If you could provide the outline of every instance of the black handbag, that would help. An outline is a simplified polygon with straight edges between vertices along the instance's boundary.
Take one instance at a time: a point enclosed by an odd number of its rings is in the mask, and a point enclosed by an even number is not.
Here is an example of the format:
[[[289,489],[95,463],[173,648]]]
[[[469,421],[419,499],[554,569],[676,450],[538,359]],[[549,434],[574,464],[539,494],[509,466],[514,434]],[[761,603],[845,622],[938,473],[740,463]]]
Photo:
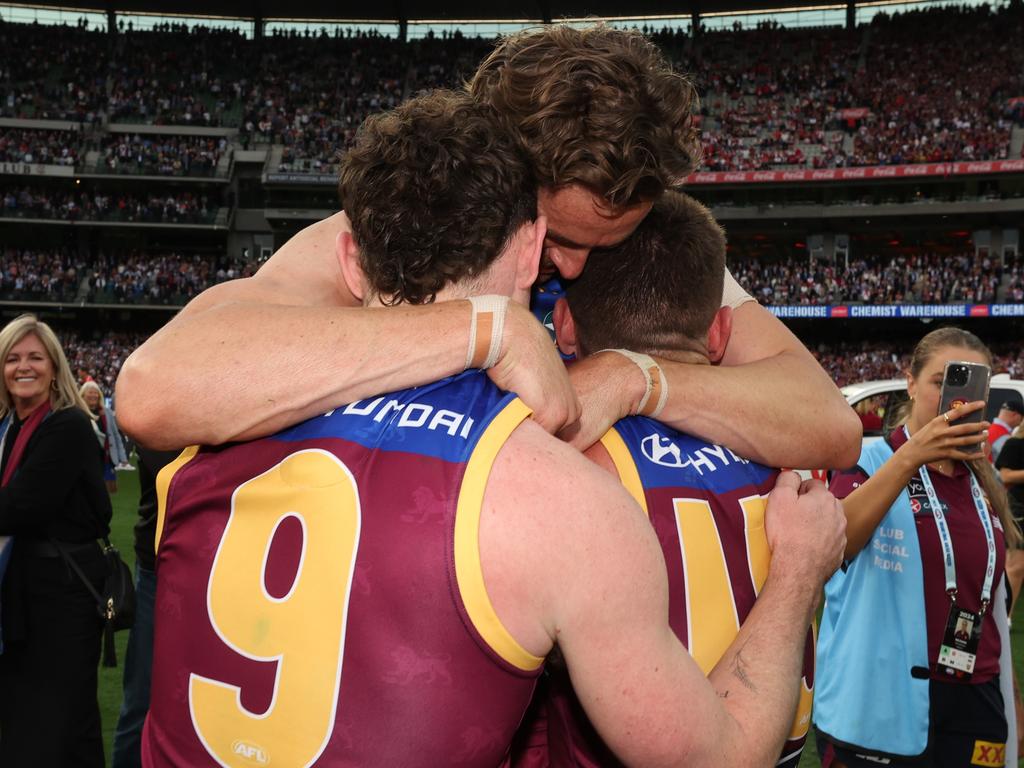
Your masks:
[[[97,591],[72,557],[56,541],[52,542],[65,560],[75,572],[85,587],[96,600],[98,614],[104,622],[103,659],[103,667],[116,667],[117,663],[113,632],[130,628],[134,622],[136,606],[135,585],[131,571],[120,555],[119,550],[112,546],[108,537],[103,537],[103,554],[106,565],[106,573],[101,591]]]

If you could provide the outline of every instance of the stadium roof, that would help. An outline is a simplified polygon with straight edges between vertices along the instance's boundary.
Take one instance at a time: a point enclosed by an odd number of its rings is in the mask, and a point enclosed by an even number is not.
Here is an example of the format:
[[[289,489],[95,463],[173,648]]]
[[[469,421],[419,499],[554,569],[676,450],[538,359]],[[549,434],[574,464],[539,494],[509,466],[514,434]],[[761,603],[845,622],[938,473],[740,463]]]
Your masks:
[[[820,1],[786,2],[782,0],[491,0],[482,3],[478,0],[351,0],[30,0],[31,6],[80,9],[104,12],[111,10],[129,13],[145,13],[242,18],[282,19],[395,23],[399,21],[504,21],[527,22],[591,17],[622,18],[670,18],[689,17],[695,12],[703,14],[738,12],[846,8],[846,3],[824,4]]]

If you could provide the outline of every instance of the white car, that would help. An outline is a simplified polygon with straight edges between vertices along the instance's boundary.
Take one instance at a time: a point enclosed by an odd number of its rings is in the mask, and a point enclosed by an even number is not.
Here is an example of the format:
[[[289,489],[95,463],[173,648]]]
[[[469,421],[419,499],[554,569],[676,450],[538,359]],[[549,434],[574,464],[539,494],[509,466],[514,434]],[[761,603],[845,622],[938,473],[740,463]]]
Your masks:
[[[864,444],[878,440],[893,427],[889,422],[898,405],[907,399],[905,378],[878,380],[844,386],[841,390],[848,402],[857,412],[864,428]],[[1002,404],[1009,401],[1024,404],[1024,381],[1011,379],[1007,373],[995,375],[991,377],[986,419],[990,421],[997,415]]]
[[[892,418],[899,404],[907,400],[906,378],[869,381],[842,387],[841,392],[860,417],[863,428],[863,445],[874,442],[893,429]],[[991,377],[986,419],[992,421],[999,411],[1001,405],[1006,402],[1024,403],[1024,380],[1016,380],[1003,373]],[[826,480],[826,471],[822,470],[800,471],[801,476]]]

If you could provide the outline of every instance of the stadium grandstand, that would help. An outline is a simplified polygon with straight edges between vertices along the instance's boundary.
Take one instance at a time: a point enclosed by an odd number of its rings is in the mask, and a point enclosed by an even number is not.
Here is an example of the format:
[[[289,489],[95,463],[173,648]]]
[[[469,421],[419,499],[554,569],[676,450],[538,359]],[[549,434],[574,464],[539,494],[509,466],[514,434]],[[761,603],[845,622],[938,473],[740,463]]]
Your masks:
[[[711,208],[728,235],[728,265],[740,284],[798,335],[839,385],[900,376],[913,343],[938,322],[952,321],[981,335],[997,355],[995,371],[1024,379],[1024,45],[1024,3],[879,2],[823,4],[818,0],[693,0],[670,4],[657,0],[544,0],[523,4],[507,0],[395,0],[361,5],[314,0],[38,0],[32,5],[0,5],[0,307],[5,321],[32,310],[57,329],[78,380],[94,379],[110,394],[124,359],[189,300],[212,285],[249,276],[297,231],[338,211],[338,164],[364,118],[432,87],[461,85],[500,35],[538,24],[600,20],[645,31],[698,87],[703,159],[684,189]],[[109,701],[103,714],[108,739],[117,715]]]
[[[142,0],[116,12],[89,8],[2,6],[0,88],[0,300],[8,317],[29,307],[88,334],[152,332],[188,299],[215,282],[250,274],[293,233],[335,211],[337,163],[364,118],[429,87],[460,84],[489,49],[496,34],[562,18],[601,17],[648,32],[699,88],[703,162],[686,189],[711,206],[729,234],[730,266],[743,285],[814,347],[839,335],[870,338],[882,317],[885,337],[917,335],[922,321],[950,318],[983,324],[987,338],[1011,340],[1024,313],[1024,283],[1019,256],[1024,194],[1024,48],[1024,6],[1019,2],[991,5],[916,3],[765,8],[718,0],[669,14],[654,0],[631,9],[627,19],[613,3],[540,3],[533,19],[500,2],[487,9],[416,2],[385,18],[335,18],[337,10],[314,0],[261,6],[265,17],[254,16],[235,0],[199,4]]]

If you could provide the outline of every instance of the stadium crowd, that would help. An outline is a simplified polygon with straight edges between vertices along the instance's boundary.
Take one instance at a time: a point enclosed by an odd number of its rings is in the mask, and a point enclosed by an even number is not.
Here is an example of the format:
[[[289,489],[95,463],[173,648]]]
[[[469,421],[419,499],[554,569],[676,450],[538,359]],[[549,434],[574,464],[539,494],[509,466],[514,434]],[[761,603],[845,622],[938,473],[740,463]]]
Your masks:
[[[209,224],[216,217],[217,209],[206,195],[187,192],[137,195],[122,192],[80,191],[71,192],[51,191],[25,185],[3,190],[0,216],[35,219],[118,221],[153,223],[176,223]]]
[[[1019,3],[1006,6],[949,7],[878,16],[858,29],[788,29],[768,22],[751,29],[705,31],[695,39],[679,30],[652,33],[680,70],[691,74],[701,91],[705,170],[737,171],[793,167],[836,167],[1007,158],[1013,123],[1024,126],[1024,112],[1016,98],[1024,95],[1024,50],[1011,42],[1024,36],[1024,14]],[[122,30],[111,47],[104,32],[82,28],[6,25],[0,36],[7,49],[24,53],[0,71],[0,115],[17,117],[195,126],[237,126],[243,147],[262,142],[282,146],[277,170],[331,173],[366,115],[392,106],[425,88],[461,83],[487,51],[492,41],[447,34],[402,42],[377,34],[273,34],[259,45],[236,32],[166,25],[149,32]],[[155,173],[205,173],[225,148],[200,139],[119,137],[104,142],[103,163],[118,171],[143,166]],[[44,60],[60,78],[40,77]]]
[[[707,170],[755,170],[809,164],[815,167],[862,166],[967,160],[994,160],[1008,157],[1012,124],[1024,125],[1015,97],[1024,92],[1022,53],[1010,40],[1024,32],[1021,9],[1010,7],[994,14],[988,6],[920,10],[893,16],[877,15],[871,25],[852,31],[841,29],[790,30],[768,23],[746,32],[714,32],[705,38],[719,45],[702,44],[696,68],[689,68],[706,91],[704,141]],[[690,63],[681,52],[676,64],[685,71]]]
[[[905,342],[894,342],[876,339],[856,342],[832,342],[807,345],[812,353],[836,384],[840,387],[864,381],[902,377],[907,371],[910,361],[910,345]],[[1024,350],[1016,343],[1003,342],[990,345],[993,355],[993,374],[1005,373],[1016,379],[1024,378]]]
[[[129,354],[145,340],[147,334],[119,331],[113,331],[98,335],[92,335],[71,331],[61,331],[59,334],[72,371],[74,372],[79,383],[91,380],[98,382],[106,393],[112,393],[120,367]]]
[[[226,137],[217,138],[194,136],[135,135],[117,134],[108,137],[103,141],[99,169],[107,172],[158,175],[189,176],[209,176],[214,174],[221,156],[229,149]]]
[[[0,130],[0,162],[73,166],[79,162],[86,144],[81,133],[77,131],[45,131],[9,128]]]
[[[251,275],[255,269],[254,265],[222,257],[218,259],[198,254],[183,255],[178,253],[148,254],[133,252],[102,253],[94,257],[72,253],[66,250],[39,251],[8,248],[0,252],[0,295],[6,300],[150,304],[182,304],[210,286],[228,280]]]
[[[915,303],[934,304],[955,302],[974,303],[993,303],[1000,299],[999,291],[1004,270],[999,261],[986,257],[975,258],[974,254],[921,253],[908,255],[884,256],[876,255],[853,259],[844,264],[791,257],[782,261],[762,261],[758,259],[733,262],[730,266],[737,280],[763,305],[863,303],[868,304]],[[1023,293],[1019,266],[1015,265],[1012,273],[1018,277],[1007,288],[1008,297]]]

